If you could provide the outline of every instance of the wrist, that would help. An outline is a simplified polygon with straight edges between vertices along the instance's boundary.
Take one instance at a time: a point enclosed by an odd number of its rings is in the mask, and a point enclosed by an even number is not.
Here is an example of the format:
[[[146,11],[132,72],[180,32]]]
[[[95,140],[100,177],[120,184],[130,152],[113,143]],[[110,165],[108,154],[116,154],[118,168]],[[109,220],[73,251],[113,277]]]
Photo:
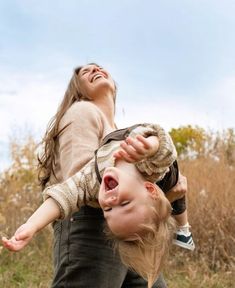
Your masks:
[[[29,218],[25,224],[25,226],[26,224],[29,230],[30,228],[30,230],[33,235],[37,233],[40,229],[39,225],[36,223],[35,222],[33,219]]]

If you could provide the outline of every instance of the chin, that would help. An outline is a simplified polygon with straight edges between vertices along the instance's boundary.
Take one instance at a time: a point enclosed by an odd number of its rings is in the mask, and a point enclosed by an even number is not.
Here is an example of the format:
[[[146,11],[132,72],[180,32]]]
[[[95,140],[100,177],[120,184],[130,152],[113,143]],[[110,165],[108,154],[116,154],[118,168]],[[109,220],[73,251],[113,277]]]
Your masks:
[[[115,90],[113,86],[108,80],[104,79],[100,79],[99,82],[96,83],[95,88],[95,90],[96,94],[98,90],[103,90],[101,91],[104,92],[109,91],[111,90],[113,94]],[[105,91],[102,91],[104,90],[105,88]]]

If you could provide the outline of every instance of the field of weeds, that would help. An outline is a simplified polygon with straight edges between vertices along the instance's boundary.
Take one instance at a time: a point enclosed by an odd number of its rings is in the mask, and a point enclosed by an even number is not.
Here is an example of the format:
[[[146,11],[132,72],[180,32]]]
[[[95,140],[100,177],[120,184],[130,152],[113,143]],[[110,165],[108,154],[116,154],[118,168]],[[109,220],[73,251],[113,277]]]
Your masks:
[[[186,175],[188,180],[188,211],[196,248],[194,252],[186,251],[178,247],[172,247],[170,255],[164,273],[169,288],[211,288],[234,287],[235,259],[235,211],[234,207],[235,201],[235,173],[234,164],[225,157],[223,152],[219,157],[212,157],[208,155],[200,155],[196,157],[181,157],[180,166],[182,174]],[[0,180],[0,234],[10,236],[20,224],[24,222],[42,201],[40,190],[37,184],[37,179],[35,150],[36,146],[31,138],[24,146],[13,144],[12,149],[13,165],[2,174]],[[50,228],[47,228],[35,238],[29,247],[18,253],[11,253],[0,246],[0,286],[5,288],[24,287],[32,288],[37,287],[49,287],[52,276],[52,237]]]

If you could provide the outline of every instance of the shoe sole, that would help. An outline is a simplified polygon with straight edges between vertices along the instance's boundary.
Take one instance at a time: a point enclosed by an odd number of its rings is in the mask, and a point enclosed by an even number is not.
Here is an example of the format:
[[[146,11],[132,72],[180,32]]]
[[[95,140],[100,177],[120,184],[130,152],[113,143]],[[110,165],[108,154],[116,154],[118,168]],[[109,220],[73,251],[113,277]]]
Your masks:
[[[176,245],[189,250],[193,251],[195,248],[195,244],[194,246],[190,246],[187,244],[182,243],[182,242],[177,240],[173,240],[173,243]]]

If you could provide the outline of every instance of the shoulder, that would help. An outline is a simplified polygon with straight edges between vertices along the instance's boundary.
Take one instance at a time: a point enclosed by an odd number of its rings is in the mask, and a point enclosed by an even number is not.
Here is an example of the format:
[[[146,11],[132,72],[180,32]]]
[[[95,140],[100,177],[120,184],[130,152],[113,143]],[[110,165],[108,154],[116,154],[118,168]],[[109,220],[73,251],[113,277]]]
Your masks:
[[[70,123],[76,123],[79,121],[86,121],[90,122],[96,121],[94,122],[101,121],[102,123],[102,114],[98,107],[92,103],[88,101],[78,101],[80,102],[75,102],[66,112],[62,118],[62,126],[67,124]]]
[[[87,117],[88,113],[91,113],[91,115],[95,114],[96,115],[101,115],[101,112],[98,107],[91,102],[87,101],[78,101],[80,102],[76,102],[67,110],[66,115],[70,115],[71,117],[75,117],[79,114],[86,114]]]

